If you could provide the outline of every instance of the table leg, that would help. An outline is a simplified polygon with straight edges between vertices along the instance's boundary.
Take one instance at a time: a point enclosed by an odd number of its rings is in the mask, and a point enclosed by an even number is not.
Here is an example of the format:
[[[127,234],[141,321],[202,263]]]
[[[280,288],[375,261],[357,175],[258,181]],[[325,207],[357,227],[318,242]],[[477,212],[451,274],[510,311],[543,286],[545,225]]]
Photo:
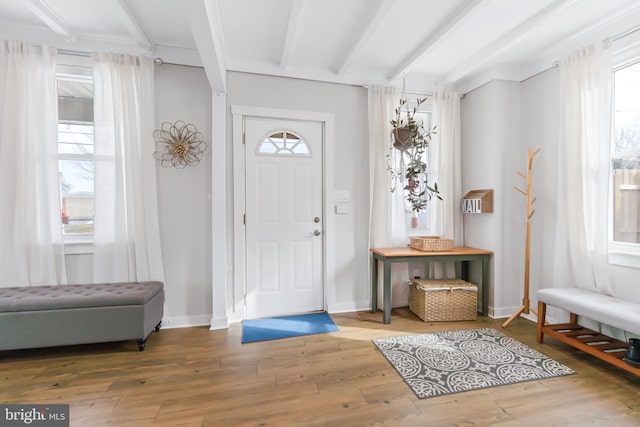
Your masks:
[[[462,260],[461,263],[461,279],[467,281],[469,281],[469,265],[470,261],[464,260]]]
[[[489,287],[490,261],[490,256],[487,255],[482,258],[482,305],[483,315],[487,316],[488,314]]]
[[[385,259],[384,264],[383,291],[383,324],[391,324],[391,262]]]
[[[378,288],[378,259],[374,254],[372,257],[372,268],[371,275],[372,279],[371,288],[371,302],[372,312],[376,314],[378,307],[377,308]]]

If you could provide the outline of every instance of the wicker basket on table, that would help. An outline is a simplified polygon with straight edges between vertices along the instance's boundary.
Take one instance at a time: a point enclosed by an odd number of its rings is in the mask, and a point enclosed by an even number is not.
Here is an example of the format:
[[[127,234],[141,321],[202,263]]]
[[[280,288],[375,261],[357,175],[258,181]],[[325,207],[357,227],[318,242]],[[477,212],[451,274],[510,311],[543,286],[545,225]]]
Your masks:
[[[477,320],[477,285],[460,279],[412,279],[410,283],[409,296],[410,310],[424,321],[446,321]]]
[[[410,239],[410,247],[418,250],[425,251],[441,251],[452,250],[454,246],[453,239],[441,238],[438,236],[412,236]]]

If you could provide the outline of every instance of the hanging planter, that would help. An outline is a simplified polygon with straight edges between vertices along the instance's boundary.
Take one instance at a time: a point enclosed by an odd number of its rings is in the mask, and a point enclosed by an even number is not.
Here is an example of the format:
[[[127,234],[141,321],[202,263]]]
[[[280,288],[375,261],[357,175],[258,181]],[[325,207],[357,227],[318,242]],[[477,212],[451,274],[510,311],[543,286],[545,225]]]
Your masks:
[[[408,127],[404,127],[398,128],[393,129],[392,133],[394,141],[393,143],[393,147],[401,151],[403,151],[409,148],[413,145],[412,140],[412,130]]]

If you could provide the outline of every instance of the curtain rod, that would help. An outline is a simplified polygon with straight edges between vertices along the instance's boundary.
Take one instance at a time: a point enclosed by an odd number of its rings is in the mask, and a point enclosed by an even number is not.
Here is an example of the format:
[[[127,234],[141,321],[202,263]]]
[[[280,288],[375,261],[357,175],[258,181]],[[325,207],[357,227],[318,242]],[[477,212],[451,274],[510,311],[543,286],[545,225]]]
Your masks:
[[[153,60],[156,65],[172,65],[188,67],[199,68],[205,68],[202,66],[193,65],[187,64],[182,64],[169,62],[165,62],[162,58],[158,57],[157,57]]]
[[[532,75],[527,77],[524,79],[520,81],[520,83],[524,82],[530,79],[538,76],[547,71],[551,69],[557,68],[559,66],[559,62],[558,61],[554,61],[551,66],[540,71]]]
[[[91,57],[92,53],[84,51],[80,51],[65,49],[57,49],[58,54],[83,57]],[[194,65],[165,62],[161,57],[157,57],[153,59],[153,60],[156,65],[164,65],[162,64],[190,67],[199,68],[203,68],[202,66],[198,66]]]

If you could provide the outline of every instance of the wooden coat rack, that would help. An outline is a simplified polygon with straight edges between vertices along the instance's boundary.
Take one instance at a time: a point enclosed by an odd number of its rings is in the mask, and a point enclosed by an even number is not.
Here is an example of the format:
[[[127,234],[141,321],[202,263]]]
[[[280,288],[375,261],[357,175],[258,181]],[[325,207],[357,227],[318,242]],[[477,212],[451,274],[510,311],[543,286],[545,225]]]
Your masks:
[[[530,147],[528,150],[528,168],[526,176],[518,171],[518,175],[525,179],[527,184],[525,191],[514,185],[515,189],[526,196],[527,200],[526,225],[525,252],[524,285],[524,290],[522,304],[518,311],[512,315],[509,319],[502,324],[502,327],[506,327],[516,318],[522,314],[528,314],[531,312],[537,316],[537,312],[530,307],[529,292],[530,247],[531,231],[531,219],[535,213],[533,206],[538,197],[532,197],[532,180],[533,158],[542,150],[540,149],[533,151]]]

